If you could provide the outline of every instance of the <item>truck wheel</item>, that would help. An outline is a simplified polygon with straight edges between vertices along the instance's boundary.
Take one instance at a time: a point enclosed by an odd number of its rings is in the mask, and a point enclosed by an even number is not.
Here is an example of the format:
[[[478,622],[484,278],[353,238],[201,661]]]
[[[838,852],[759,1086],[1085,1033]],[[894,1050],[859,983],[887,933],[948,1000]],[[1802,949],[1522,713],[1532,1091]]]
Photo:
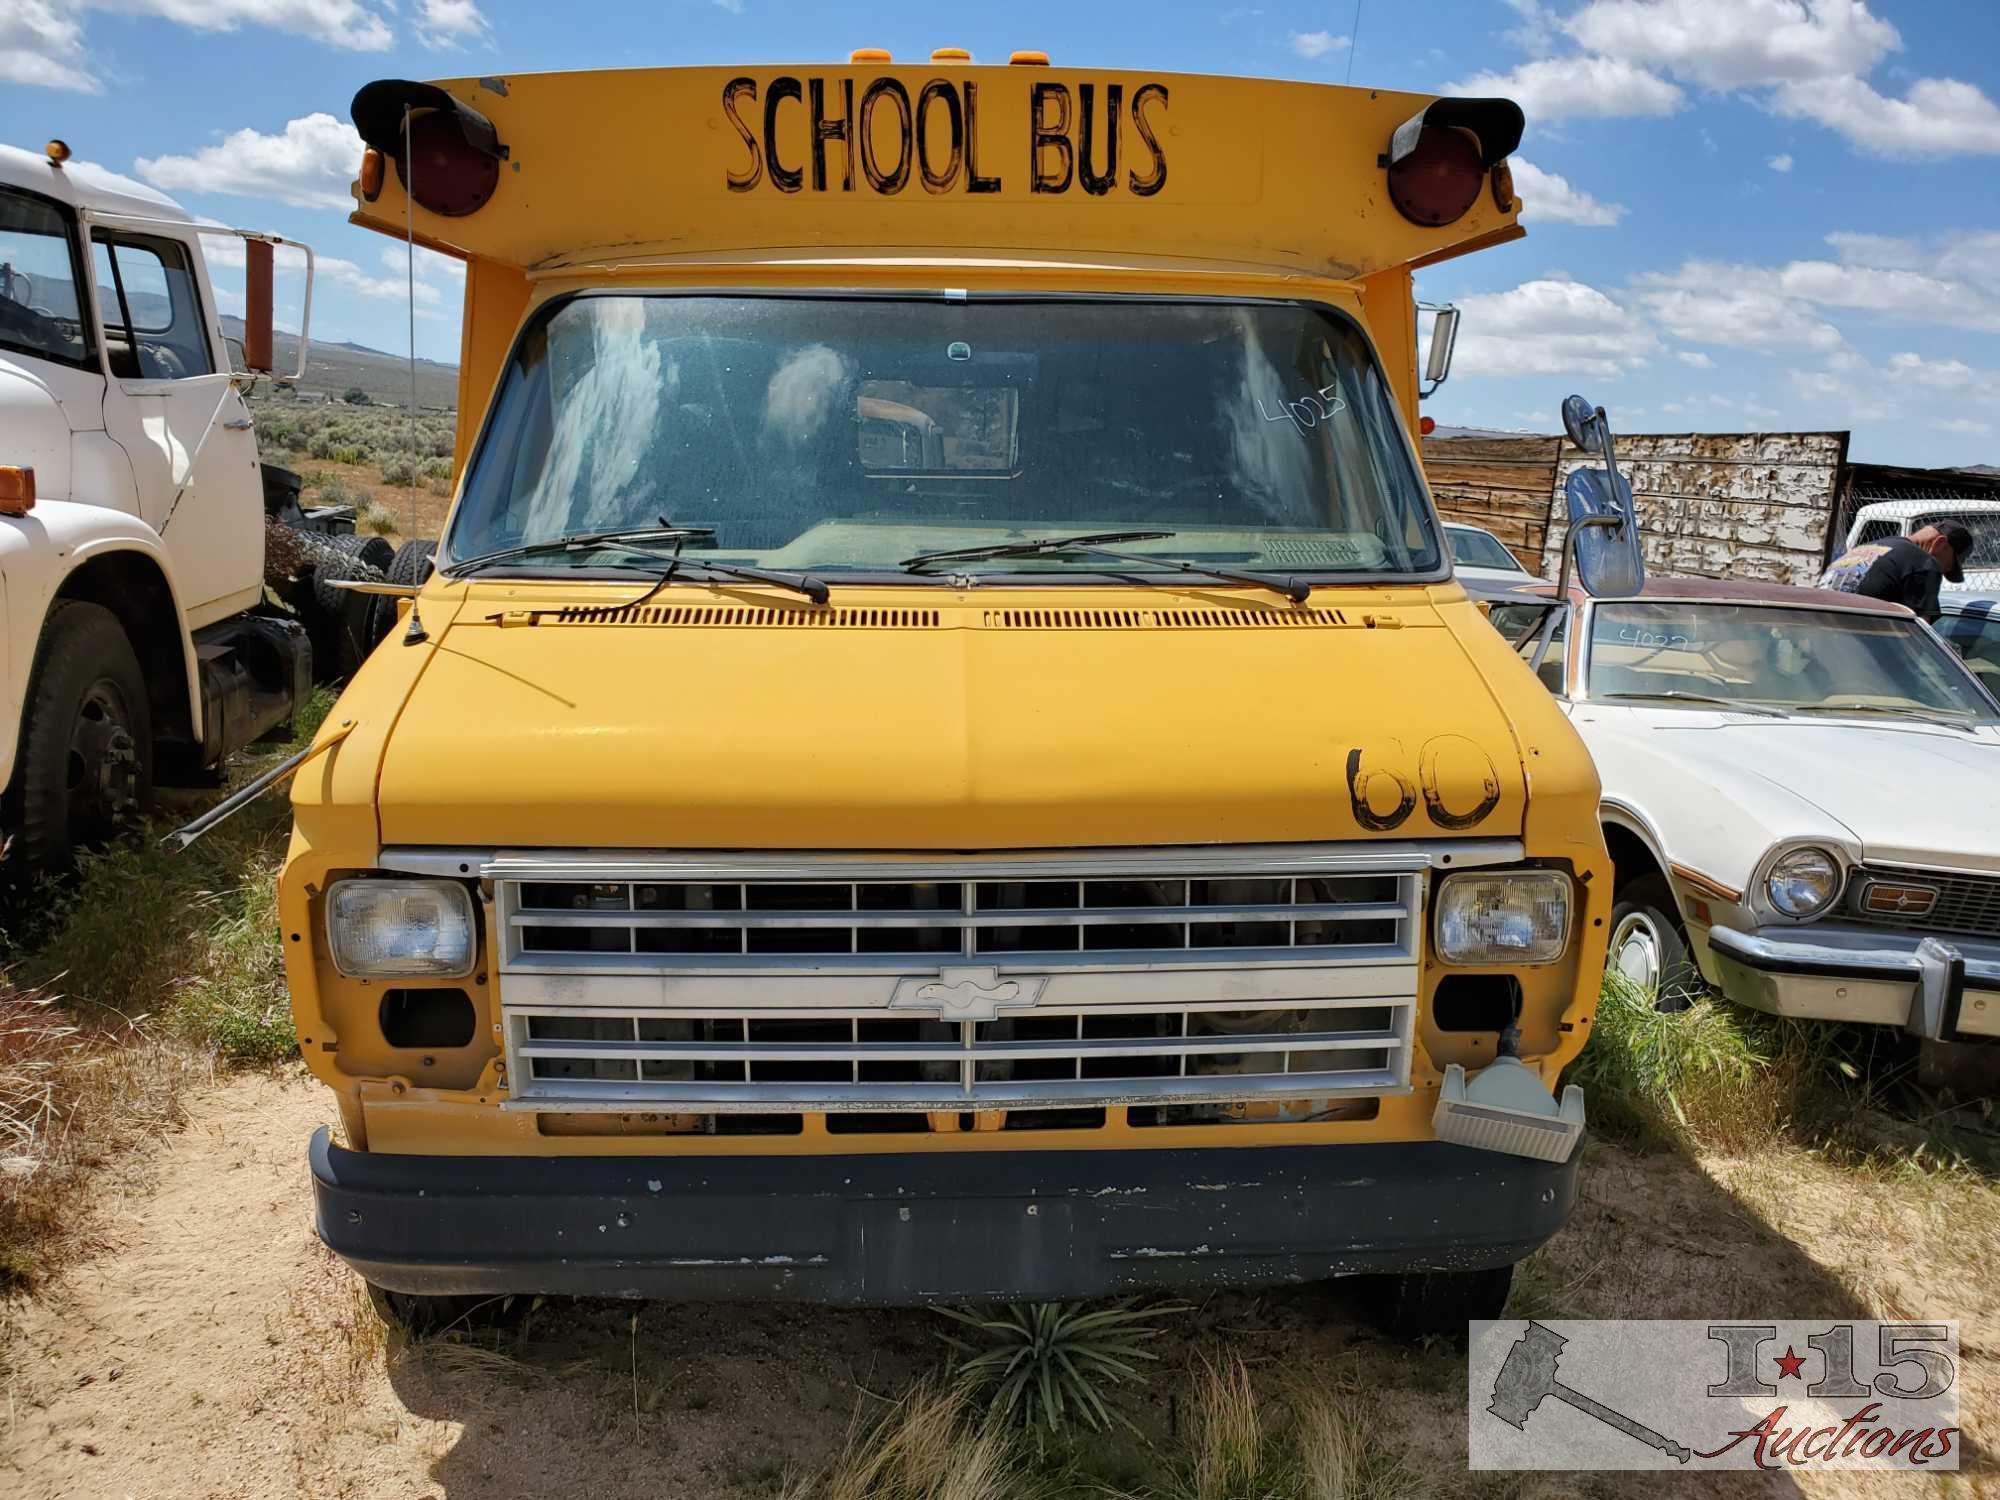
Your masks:
[[[412,539],[399,546],[384,569],[386,582],[420,587],[431,575],[436,542],[428,539]],[[371,642],[379,643],[395,626],[397,599],[392,596],[376,596],[369,630]]]
[[[336,548],[385,573],[395,556],[396,548],[386,539],[378,535],[345,534],[329,537],[328,541]]]
[[[2000,1044],[1988,1042],[1949,1042],[1923,1038],[1918,1043],[1917,1081],[1922,1088],[1966,1100],[1990,1098],[2000,1093]]]
[[[1512,1265],[1484,1270],[1413,1272],[1355,1278],[1368,1321],[1396,1338],[1415,1339],[1428,1335],[1449,1334],[1465,1335],[1467,1322],[1500,1318],[1511,1287]]]
[[[42,631],[25,709],[17,780],[20,830],[11,859],[30,871],[62,871],[72,867],[78,851],[102,846],[138,821],[151,801],[153,753],[148,697],[137,658],[116,616],[100,606],[84,602],[58,603]]]
[[[365,1281],[370,1303],[383,1323],[418,1339],[454,1330],[464,1330],[494,1326],[518,1310],[523,1298],[494,1295],[426,1295],[395,1292]]]
[[[433,571],[433,560],[437,543],[430,539],[413,539],[406,542],[396,549],[391,560],[384,570],[388,582],[410,585],[422,585]]]
[[[313,573],[308,602],[300,611],[312,642],[315,677],[322,681],[338,681],[351,677],[376,643],[369,631],[378,597],[331,587],[332,580],[380,580],[380,571],[371,565],[338,549],[319,557]]]
[[[1663,1013],[1686,1010],[1703,991],[1699,972],[1691,957],[1687,937],[1678,916],[1672,893],[1663,876],[1648,875],[1631,880],[1619,889],[1612,916],[1612,931],[1606,958],[1607,973],[1621,975],[1641,991],[1653,995],[1655,1008]]]

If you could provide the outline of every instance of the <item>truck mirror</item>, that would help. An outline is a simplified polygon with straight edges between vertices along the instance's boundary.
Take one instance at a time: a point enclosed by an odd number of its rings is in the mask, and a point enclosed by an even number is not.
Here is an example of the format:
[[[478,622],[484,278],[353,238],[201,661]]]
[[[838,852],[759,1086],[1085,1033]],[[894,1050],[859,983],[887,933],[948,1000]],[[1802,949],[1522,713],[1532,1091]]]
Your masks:
[[[245,241],[246,257],[246,289],[243,343],[244,365],[247,371],[268,374],[274,370],[273,305],[273,247],[268,241],[248,237]]]
[[[1447,305],[1436,309],[1428,351],[1425,378],[1430,388],[1422,394],[1427,395],[1447,380],[1452,361],[1460,313],[1456,307]]]
[[[1585,592],[1595,597],[1628,597],[1638,594],[1645,582],[1645,568],[1632,487],[1618,469],[1612,431],[1607,413],[1575,393],[1563,401],[1562,417],[1566,435],[1577,449],[1604,457],[1603,468],[1580,467],[1572,471],[1564,484],[1569,526],[1562,553],[1557,598],[1567,599],[1571,568]]]
[[[1562,402],[1561,414],[1565,432],[1570,442],[1582,451],[1595,454],[1603,451],[1603,439],[1598,408],[1580,395],[1572,394]]]

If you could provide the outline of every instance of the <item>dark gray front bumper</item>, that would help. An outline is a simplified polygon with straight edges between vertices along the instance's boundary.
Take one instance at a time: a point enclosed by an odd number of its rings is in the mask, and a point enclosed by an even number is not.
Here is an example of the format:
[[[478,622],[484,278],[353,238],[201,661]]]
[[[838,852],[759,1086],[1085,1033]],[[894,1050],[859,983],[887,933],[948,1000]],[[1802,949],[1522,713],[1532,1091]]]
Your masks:
[[[335,1145],[322,1127],[310,1145],[319,1235],[366,1279],[390,1290],[422,1294],[531,1292],[596,1296],[783,1300],[890,1305],[952,1300],[1079,1298],[1162,1287],[1253,1286],[1391,1270],[1475,1270],[1516,1263],[1551,1237],[1572,1211],[1581,1150],[1557,1164],[1434,1142],[1301,1147],[925,1153],[779,1157],[434,1157],[353,1152]]]
[[[2000,942],[1978,938],[1897,931],[1871,927],[1811,923],[1792,926],[1770,925],[1745,932],[1716,926],[1706,936],[1721,973],[1725,995],[1737,1003],[1782,1015],[1899,1026],[1931,1039],[1952,1040],[2000,1036]]]

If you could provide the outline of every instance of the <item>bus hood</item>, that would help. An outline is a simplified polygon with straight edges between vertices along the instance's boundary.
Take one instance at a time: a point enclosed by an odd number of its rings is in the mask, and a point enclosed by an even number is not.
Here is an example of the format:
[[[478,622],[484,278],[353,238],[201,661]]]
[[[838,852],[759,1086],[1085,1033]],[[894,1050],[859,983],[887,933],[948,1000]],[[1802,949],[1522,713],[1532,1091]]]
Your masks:
[[[986,849],[1521,835],[1526,787],[1513,729],[1463,647],[1420,593],[1397,607],[1295,609],[1159,589],[1142,606],[1034,608],[1016,597],[910,594],[911,607],[792,606],[757,593],[680,590],[637,612],[465,601],[407,698],[384,749],[377,783],[383,844],[530,847]]]

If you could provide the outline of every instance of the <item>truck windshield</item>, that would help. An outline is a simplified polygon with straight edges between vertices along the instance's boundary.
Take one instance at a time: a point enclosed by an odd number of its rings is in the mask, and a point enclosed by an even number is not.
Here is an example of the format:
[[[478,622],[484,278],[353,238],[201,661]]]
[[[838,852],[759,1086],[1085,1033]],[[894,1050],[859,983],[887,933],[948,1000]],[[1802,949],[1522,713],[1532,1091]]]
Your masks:
[[[1386,384],[1358,327],[1329,310],[1288,303],[1100,299],[771,297],[592,294],[553,304],[523,335],[474,458],[448,539],[446,562],[525,542],[661,522],[714,529],[687,551],[746,564],[923,581],[897,569],[913,553],[1033,536],[1143,529],[1173,534],[1130,549],[1194,561],[1310,574],[1425,575],[1442,569],[1440,542]],[[1103,558],[1001,555],[954,565],[948,573],[1072,575],[1106,573]],[[631,562],[582,550],[522,561],[522,571]]]
[[[1852,713],[1990,721],[1996,717],[1994,706],[1931,635],[1913,620],[1840,611],[1661,601],[1601,604],[1594,611],[1589,647],[1588,692],[1593,699],[1740,703],[1798,712]]]

